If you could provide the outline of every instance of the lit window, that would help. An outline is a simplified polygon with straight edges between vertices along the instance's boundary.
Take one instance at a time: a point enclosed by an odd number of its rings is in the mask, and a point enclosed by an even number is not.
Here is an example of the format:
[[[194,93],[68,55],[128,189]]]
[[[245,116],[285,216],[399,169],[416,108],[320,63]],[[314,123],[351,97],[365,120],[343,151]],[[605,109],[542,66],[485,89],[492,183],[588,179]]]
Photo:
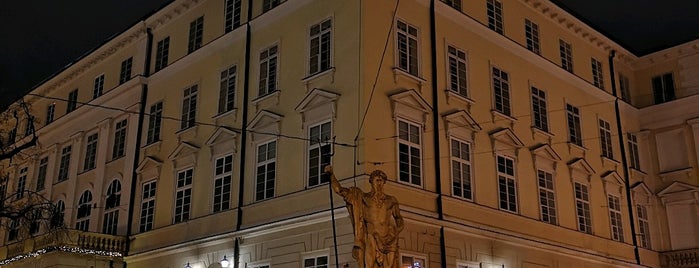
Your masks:
[[[399,20],[397,22],[397,36],[398,68],[412,75],[419,76],[419,65],[418,30],[416,27]]]
[[[424,258],[406,255],[402,255],[401,258],[401,266],[404,268],[425,268],[425,260]]]

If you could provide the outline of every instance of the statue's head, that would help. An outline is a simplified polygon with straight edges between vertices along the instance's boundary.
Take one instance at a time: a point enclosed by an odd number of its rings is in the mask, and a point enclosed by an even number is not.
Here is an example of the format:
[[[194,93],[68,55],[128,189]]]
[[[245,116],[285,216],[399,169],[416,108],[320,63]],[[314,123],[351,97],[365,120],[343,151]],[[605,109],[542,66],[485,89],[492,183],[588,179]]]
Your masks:
[[[369,181],[372,186],[373,187],[377,187],[375,186],[381,185],[381,186],[385,184],[387,180],[387,176],[383,171],[379,170],[374,170],[370,175]],[[375,181],[376,183],[376,184],[374,183]]]

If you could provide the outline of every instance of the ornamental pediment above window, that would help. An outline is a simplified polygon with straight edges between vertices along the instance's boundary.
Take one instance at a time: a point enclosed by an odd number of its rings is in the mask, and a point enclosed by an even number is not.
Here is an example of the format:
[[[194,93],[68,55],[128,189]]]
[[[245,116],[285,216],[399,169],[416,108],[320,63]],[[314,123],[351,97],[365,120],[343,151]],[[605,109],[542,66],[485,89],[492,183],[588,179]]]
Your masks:
[[[205,144],[210,147],[213,156],[215,156],[230,153],[235,153],[237,150],[237,139],[238,133],[235,131],[226,127],[218,127],[214,133],[208,139]]]
[[[136,169],[136,173],[140,175],[142,179],[143,178],[149,179],[152,178],[159,177],[160,170],[162,165],[162,161],[150,156],[146,156],[144,160],[141,161]]]
[[[179,167],[194,165],[196,162],[196,155],[200,148],[192,144],[185,142],[181,142],[175,149],[168,157],[168,159],[173,161],[176,168]]]
[[[570,173],[571,180],[577,180],[582,181],[589,184],[591,176],[596,173],[592,168],[590,164],[583,158],[577,158],[568,162],[568,166]]]
[[[280,123],[284,116],[266,110],[262,110],[257,113],[249,124],[247,128],[251,133],[252,141],[268,138],[271,136],[275,136],[280,134]]]
[[[623,184],[624,186],[624,182],[619,174],[615,171],[610,171],[605,173],[600,176],[603,182],[603,186],[605,190],[606,193],[610,193],[614,194],[621,195],[622,189]]]
[[[463,139],[469,141],[473,141],[476,132],[483,130],[477,123],[471,115],[465,110],[460,110],[443,116],[445,123],[447,137],[455,137]]]
[[[490,132],[491,143],[494,153],[508,155],[511,157],[517,157],[517,151],[524,146],[523,142],[520,140],[510,128],[502,128]]]
[[[530,149],[534,163],[534,166],[538,169],[542,169],[551,171],[555,171],[557,166],[557,162],[561,160],[561,158],[552,147],[548,144],[540,144],[535,146]]]
[[[295,111],[301,113],[304,127],[307,125],[307,122],[316,122],[324,119],[328,119],[328,117],[335,118],[337,110],[337,101],[341,95],[330,91],[317,88],[314,88],[306,94],[299,104],[295,107]]]
[[[426,116],[432,111],[432,107],[428,103],[418,92],[413,89],[408,90],[404,89],[396,93],[389,95],[389,97],[392,102],[393,114],[394,118],[401,117],[412,120],[415,122],[426,122]]]

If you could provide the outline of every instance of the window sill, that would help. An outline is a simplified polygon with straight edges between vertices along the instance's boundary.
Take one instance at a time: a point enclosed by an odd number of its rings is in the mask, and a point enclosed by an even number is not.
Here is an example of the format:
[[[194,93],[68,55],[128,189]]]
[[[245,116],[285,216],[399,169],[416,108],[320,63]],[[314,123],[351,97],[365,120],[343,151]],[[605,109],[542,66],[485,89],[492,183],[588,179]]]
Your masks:
[[[223,125],[227,122],[232,123],[236,121],[237,119],[237,114],[238,108],[234,108],[230,110],[216,115],[212,117],[213,118],[216,125]]]
[[[405,78],[412,82],[416,84],[420,90],[422,89],[423,85],[427,83],[427,80],[420,77],[416,75],[409,73],[404,70],[397,67],[393,67],[394,83],[398,84],[398,78],[400,77]]]
[[[609,166],[615,169],[620,163],[620,162],[616,160],[605,156],[601,156],[602,160],[602,163],[604,167]]]
[[[547,131],[541,129],[535,126],[531,126],[532,136],[534,140],[535,140],[540,137],[548,141],[549,145],[551,142],[551,140],[555,135]]]
[[[301,83],[302,81],[306,87],[307,91],[310,87],[311,89],[310,84],[322,78],[329,77],[330,79],[330,84],[334,83],[335,75],[336,70],[335,67],[330,67],[332,68],[315,73],[301,79]]]
[[[194,126],[180,130],[179,131],[174,134],[176,134],[178,138],[178,142],[180,142],[184,140],[190,140],[196,137],[197,135],[198,130],[198,126],[196,125]]]
[[[453,103],[456,105],[463,104],[465,104],[468,111],[470,111],[471,106],[476,102],[467,96],[469,95],[462,95],[446,88],[445,92],[447,103],[447,104],[451,104],[452,99],[457,101],[457,103]]]
[[[278,105],[280,101],[280,96],[281,94],[279,89],[275,91],[265,95],[260,96],[257,98],[252,100],[251,103],[254,104],[259,110],[259,106],[271,106]]]

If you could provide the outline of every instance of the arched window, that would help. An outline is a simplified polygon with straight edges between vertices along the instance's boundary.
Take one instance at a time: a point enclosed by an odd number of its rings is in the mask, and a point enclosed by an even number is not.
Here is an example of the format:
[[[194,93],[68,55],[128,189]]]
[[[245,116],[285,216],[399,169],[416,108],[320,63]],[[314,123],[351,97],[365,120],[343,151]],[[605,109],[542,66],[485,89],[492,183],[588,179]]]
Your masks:
[[[51,226],[52,228],[61,227],[64,225],[65,205],[65,204],[62,200],[58,200],[56,203],[53,214],[51,218]]]
[[[75,229],[85,231],[89,230],[90,219],[92,204],[92,195],[90,191],[86,189],[80,197],[78,205],[78,211],[77,216],[76,225]]]
[[[108,188],[106,193],[105,212],[102,232],[106,234],[116,235],[117,231],[119,211],[120,200],[121,194],[121,183],[117,180],[113,180],[110,184]]]

